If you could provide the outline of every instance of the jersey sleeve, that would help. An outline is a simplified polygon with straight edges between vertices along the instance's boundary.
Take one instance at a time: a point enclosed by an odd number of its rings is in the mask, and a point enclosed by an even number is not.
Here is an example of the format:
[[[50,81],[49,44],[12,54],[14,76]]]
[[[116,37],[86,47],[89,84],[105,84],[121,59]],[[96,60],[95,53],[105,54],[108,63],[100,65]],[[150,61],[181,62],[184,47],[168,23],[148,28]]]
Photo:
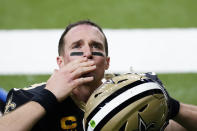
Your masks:
[[[24,90],[18,89],[11,89],[8,94],[6,102],[6,104],[5,108],[4,113],[7,113],[24,104],[30,100],[30,98],[34,95],[29,93],[22,91]]]
[[[31,99],[34,95],[45,87],[45,85],[43,84],[36,84],[36,86],[34,85],[27,88],[19,89],[14,88],[9,91],[7,96],[6,103],[4,111],[4,113],[8,113],[13,110],[26,103],[31,100]]]

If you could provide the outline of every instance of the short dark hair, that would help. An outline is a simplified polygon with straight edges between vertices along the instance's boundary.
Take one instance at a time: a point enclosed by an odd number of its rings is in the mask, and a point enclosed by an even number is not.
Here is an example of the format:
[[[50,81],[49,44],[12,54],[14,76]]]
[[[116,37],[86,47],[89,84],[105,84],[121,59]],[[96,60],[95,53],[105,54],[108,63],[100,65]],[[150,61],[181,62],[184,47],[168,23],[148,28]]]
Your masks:
[[[68,32],[70,30],[74,27],[78,25],[84,25],[82,24],[89,25],[93,26],[97,28],[98,28],[100,32],[104,35],[105,49],[106,54],[108,57],[108,44],[107,39],[101,27],[99,26],[95,23],[89,20],[83,20],[76,22],[68,25],[62,34],[60,38],[58,48],[58,53],[60,57],[64,52],[64,45],[65,47],[64,41],[64,37]]]

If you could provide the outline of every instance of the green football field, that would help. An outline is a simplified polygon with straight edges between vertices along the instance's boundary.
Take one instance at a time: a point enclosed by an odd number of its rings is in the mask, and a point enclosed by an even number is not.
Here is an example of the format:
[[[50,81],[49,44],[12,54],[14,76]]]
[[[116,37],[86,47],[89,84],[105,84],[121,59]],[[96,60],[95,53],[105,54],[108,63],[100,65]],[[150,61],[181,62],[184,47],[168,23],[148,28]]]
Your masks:
[[[197,27],[197,16],[196,18],[197,7],[196,9],[197,1],[195,0],[120,0],[73,0],[10,0],[0,0],[0,29],[23,29],[40,28],[63,28],[69,23],[77,20],[84,19],[90,19],[98,23],[105,28],[158,28],[181,27]]]

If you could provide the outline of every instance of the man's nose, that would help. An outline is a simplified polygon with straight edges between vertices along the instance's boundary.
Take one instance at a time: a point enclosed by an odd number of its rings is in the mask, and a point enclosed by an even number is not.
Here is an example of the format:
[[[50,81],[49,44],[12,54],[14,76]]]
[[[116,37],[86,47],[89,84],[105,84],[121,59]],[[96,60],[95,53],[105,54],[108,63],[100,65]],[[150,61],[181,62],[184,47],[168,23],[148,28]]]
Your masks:
[[[83,57],[87,57],[88,59],[92,59],[92,52],[91,47],[88,46],[84,48],[84,52]]]

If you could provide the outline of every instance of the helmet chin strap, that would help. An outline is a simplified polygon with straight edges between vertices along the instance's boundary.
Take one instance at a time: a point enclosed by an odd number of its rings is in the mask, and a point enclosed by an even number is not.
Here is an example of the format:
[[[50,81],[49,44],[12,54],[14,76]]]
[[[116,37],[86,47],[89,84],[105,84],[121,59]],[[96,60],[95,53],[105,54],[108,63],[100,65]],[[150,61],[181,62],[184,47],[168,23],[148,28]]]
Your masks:
[[[83,56],[84,52],[72,52],[71,51],[70,56]],[[95,56],[100,56],[104,57],[104,54],[100,52],[92,52],[92,55]]]

